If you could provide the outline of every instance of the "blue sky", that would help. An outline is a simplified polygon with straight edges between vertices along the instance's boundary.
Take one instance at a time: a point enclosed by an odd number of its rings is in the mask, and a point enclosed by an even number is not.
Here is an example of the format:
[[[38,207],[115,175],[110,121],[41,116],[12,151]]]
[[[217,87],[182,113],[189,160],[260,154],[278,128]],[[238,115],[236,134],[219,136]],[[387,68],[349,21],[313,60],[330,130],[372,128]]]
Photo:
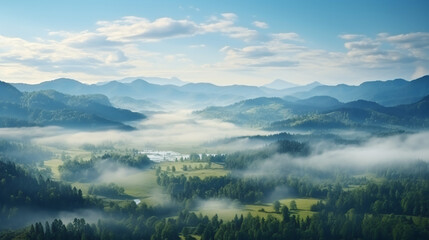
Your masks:
[[[4,81],[34,83],[61,77],[67,77],[90,83],[136,76],[167,77],[178,77],[184,81],[197,82],[210,82],[221,85],[237,84],[262,85],[276,79],[302,84],[318,81],[328,84],[346,83],[355,84],[369,80],[382,80],[398,78],[413,79],[429,73],[429,1],[384,1],[317,1],[119,1],[1,1],[0,6],[0,79]]]

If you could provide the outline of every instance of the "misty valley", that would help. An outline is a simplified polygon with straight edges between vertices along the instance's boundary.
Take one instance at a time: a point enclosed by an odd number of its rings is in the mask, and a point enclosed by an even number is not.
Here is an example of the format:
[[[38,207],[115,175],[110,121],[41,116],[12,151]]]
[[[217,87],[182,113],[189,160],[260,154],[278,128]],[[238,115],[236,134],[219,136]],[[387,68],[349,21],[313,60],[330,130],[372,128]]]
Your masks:
[[[164,85],[143,79],[88,84],[65,78],[34,84],[0,82],[0,239],[293,239],[429,239],[429,75],[412,80],[368,81],[356,86],[342,84],[329,86],[316,82],[306,85],[281,88],[239,85],[219,86],[209,83],[171,83]]]

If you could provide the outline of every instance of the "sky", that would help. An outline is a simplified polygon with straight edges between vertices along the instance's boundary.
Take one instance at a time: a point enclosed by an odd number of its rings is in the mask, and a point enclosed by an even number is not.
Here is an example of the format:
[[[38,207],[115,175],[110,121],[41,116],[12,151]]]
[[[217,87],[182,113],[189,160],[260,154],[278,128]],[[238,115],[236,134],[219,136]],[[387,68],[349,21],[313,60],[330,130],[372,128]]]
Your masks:
[[[278,79],[302,85],[317,81],[327,84],[358,84],[364,81],[402,78],[410,80],[429,74],[429,0],[361,0],[357,1],[339,0],[317,0],[295,1],[281,0],[259,1],[252,0],[242,1],[219,0],[215,1],[185,0],[132,1],[128,0],[116,1],[88,0],[80,1],[17,0],[0,2],[0,80],[8,82],[36,83],[62,77],[71,78],[87,83],[92,83],[138,76],[171,78],[176,77],[188,82],[208,82],[219,85],[245,84],[259,86]]]

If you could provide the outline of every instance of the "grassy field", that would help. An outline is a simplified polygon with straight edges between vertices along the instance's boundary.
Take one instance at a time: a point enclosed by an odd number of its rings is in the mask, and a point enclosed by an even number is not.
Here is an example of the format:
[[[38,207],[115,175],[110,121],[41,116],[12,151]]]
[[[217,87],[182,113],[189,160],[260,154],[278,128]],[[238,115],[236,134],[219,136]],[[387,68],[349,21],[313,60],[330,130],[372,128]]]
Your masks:
[[[151,169],[147,169],[131,175],[122,178],[113,182],[125,188],[125,194],[132,196],[137,199],[139,199],[144,202],[150,205],[156,205],[165,202],[169,199],[169,196],[163,193],[161,188],[156,182],[156,177],[155,170]]]
[[[53,158],[55,159],[47,160],[49,161],[44,161],[44,165],[52,169],[53,177],[55,180],[59,180],[60,178],[60,174],[58,168],[61,164],[62,166],[62,161],[59,159]]]
[[[311,217],[315,212],[314,212],[310,210],[311,206],[317,203],[320,199],[312,198],[290,198],[286,199],[279,200],[279,201],[282,205],[286,205],[289,209],[290,207],[290,201],[295,200],[297,206],[297,210],[290,210],[292,214],[295,214],[300,216],[300,218],[306,218],[307,216]]]
[[[186,162],[164,162],[157,164],[157,168],[159,165],[163,171],[167,171],[167,168],[169,168],[171,173],[172,172],[173,165],[174,166],[176,170],[174,173],[175,176],[184,175],[187,177],[196,176],[203,178],[210,176],[216,177],[223,176],[227,175],[229,172],[222,167],[224,166],[214,163],[212,163],[210,169],[205,169],[208,163],[204,162],[188,162],[184,161]],[[188,170],[186,171],[182,170],[184,165],[188,166]]]
[[[71,149],[65,150],[57,149],[52,147],[46,148],[53,153],[53,158],[44,162],[44,165],[50,168],[51,168],[53,174],[53,178],[57,180],[61,179],[60,178],[60,174],[58,170],[58,166],[62,165],[61,155],[65,155],[68,156],[72,159],[78,158],[79,159],[89,160],[91,156],[91,153],[87,151],[80,149]]]
[[[201,236],[192,234],[190,235],[196,239],[196,240],[200,240],[201,238]],[[185,240],[185,237],[182,235],[179,236],[181,240]]]
[[[254,204],[244,205],[240,207],[233,208],[215,209],[201,209],[198,211],[194,211],[198,214],[200,213],[207,216],[211,217],[217,214],[220,219],[227,220],[232,220],[236,215],[238,216],[243,215],[244,217],[249,213],[254,216],[257,216],[266,218],[271,215],[277,218],[281,219],[281,214],[274,211],[272,202],[265,204]],[[289,207],[292,200],[295,200],[298,208],[297,210],[291,210],[291,214],[299,216],[302,220],[302,218],[310,217],[316,212],[310,211],[310,207],[315,204],[321,199],[309,198],[289,198],[285,199],[279,200],[282,206],[285,205]],[[263,211],[260,210],[263,209]]]

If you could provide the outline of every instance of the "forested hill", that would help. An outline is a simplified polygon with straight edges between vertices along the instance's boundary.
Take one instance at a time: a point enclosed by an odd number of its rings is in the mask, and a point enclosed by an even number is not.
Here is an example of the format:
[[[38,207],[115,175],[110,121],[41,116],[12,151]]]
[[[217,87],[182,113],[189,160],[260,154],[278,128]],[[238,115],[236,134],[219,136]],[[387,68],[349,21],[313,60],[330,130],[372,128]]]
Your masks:
[[[133,129],[122,122],[137,120],[146,118],[143,114],[138,113],[123,109],[112,107],[107,97],[99,94],[93,95],[82,95],[74,96],[64,94],[51,90],[32,92],[21,92],[11,85],[4,82],[0,82],[0,127],[46,126],[52,125],[65,127],[84,128],[88,129],[111,128],[128,130]]]
[[[340,84],[335,86],[318,86],[310,90],[292,94],[292,96],[300,98],[308,98],[314,96],[330,96],[336,98],[341,101],[346,102],[354,101],[362,99],[375,102],[387,106],[393,106],[403,104],[410,104],[416,102],[429,94],[429,74],[420,78],[411,81],[407,81],[402,79],[398,79],[386,81],[371,81],[365,82],[357,86],[352,86],[344,84]]]
[[[207,118],[215,118],[241,125],[257,127],[268,127],[275,130],[294,129],[323,129],[348,128],[352,127],[357,128],[397,127],[404,128],[425,128],[429,127],[429,123],[428,119],[429,113],[429,95],[414,103],[390,107],[386,107],[376,103],[364,100],[359,100],[346,103],[343,103],[334,98],[327,96],[316,96],[307,99],[291,101],[279,98],[261,98],[246,100],[224,107],[210,107],[194,113]]]
[[[32,211],[61,211],[78,209],[96,206],[88,199],[83,198],[82,191],[71,187],[71,185],[46,179],[42,177],[36,177],[24,168],[7,161],[8,160],[0,156],[0,204],[1,208],[0,215],[0,229],[14,228],[20,226],[37,218]]]

